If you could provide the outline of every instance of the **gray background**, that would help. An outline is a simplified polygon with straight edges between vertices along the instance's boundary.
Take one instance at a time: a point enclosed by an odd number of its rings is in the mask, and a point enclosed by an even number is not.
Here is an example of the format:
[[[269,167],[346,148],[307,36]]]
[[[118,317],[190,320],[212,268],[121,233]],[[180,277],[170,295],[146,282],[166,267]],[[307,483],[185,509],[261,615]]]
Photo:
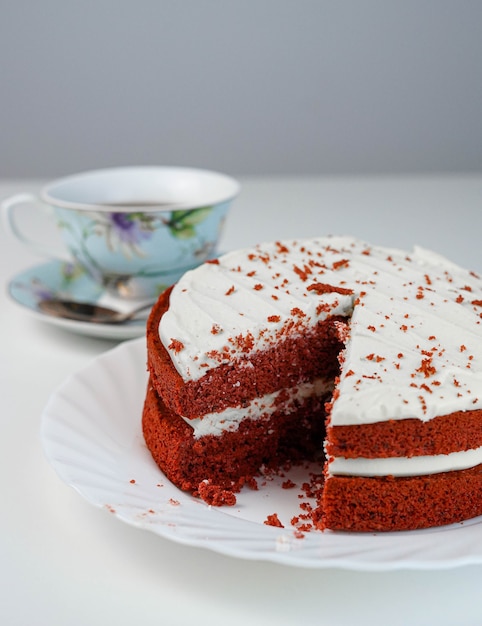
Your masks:
[[[482,1],[472,0],[116,0],[0,0],[0,177],[51,176],[102,166],[149,163],[203,166],[239,175],[423,173],[427,172],[482,172]]]

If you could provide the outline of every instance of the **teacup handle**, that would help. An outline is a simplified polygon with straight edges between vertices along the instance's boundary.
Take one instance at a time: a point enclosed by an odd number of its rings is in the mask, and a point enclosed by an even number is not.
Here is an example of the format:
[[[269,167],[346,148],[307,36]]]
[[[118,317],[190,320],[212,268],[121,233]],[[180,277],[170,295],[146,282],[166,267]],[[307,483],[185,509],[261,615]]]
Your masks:
[[[28,237],[22,233],[15,218],[15,211],[19,206],[29,204],[40,204],[44,206],[48,206],[35,195],[30,193],[20,193],[3,200],[0,206],[1,208],[2,219],[6,229],[11,235],[27,247],[36,253],[51,259],[59,259],[67,262],[72,260],[65,251],[55,250],[50,246],[43,244]]]

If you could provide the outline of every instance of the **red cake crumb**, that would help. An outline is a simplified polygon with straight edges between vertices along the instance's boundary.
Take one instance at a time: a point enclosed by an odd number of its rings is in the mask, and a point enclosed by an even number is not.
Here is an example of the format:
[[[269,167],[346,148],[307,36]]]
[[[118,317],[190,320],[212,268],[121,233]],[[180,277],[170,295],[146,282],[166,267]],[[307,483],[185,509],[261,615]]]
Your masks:
[[[327,293],[338,293],[341,295],[353,295],[353,290],[322,283],[314,283],[306,288],[309,291],[315,291],[320,295]]]
[[[213,484],[208,480],[207,480],[200,483],[198,487],[198,493],[200,498],[210,505],[215,506],[234,506],[236,503],[236,496],[232,491]]]
[[[336,270],[349,265],[349,260],[347,259],[343,259],[339,261],[333,263],[333,269]]]
[[[289,479],[282,483],[282,488],[285,489],[291,489],[297,486],[296,485],[293,481],[292,481]]]
[[[267,518],[263,523],[266,525],[274,526],[275,527],[284,528],[283,524],[280,521],[276,512],[272,514],[267,516]]]
[[[181,351],[184,347],[184,344],[180,341],[176,339],[172,338],[170,345],[167,347],[177,353]]]
[[[299,268],[298,266],[294,265],[293,268],[294,272],[298,275],[303,282],[307,280],[309,275],[312,274],[312,270],[308,267],[305,265],[303,269]]]
[[[258,484],[255,478],[253,477],[241,477],[235,484],[235,488],[233,488],[233,491],[238,492],[245,486],[249,488],[254,491],[256,491],[259,489]]]
[[[289,249],[285,245],[278,241],[274,243],[277,245],[277,252],[281,254],[284,253],[288,253],[289,251]]]

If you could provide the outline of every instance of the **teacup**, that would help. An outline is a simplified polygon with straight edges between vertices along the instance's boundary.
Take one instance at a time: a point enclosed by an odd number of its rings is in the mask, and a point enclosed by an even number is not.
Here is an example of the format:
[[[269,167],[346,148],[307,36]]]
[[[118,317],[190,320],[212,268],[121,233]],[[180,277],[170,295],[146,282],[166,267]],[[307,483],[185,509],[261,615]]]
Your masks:
[[[183,273],[215,255],[226,215],[232,201],[239,192],[239,183],[232,178],[223,174],[202,169],[154,166],[137,166],[95,170],[55,180],[44,187],[38,197],[31,194],[18,194],[7,199],[0,205],[7,229],[20,241],[42,255],[52,258],[60,258],[48,245],[24,235],[15,216],[16,209],[23,204],[43,204],[53,208],[53,213],[69,258],[80,266],[107,291],[126,298],[154,298],[168,286],[176,282]]]

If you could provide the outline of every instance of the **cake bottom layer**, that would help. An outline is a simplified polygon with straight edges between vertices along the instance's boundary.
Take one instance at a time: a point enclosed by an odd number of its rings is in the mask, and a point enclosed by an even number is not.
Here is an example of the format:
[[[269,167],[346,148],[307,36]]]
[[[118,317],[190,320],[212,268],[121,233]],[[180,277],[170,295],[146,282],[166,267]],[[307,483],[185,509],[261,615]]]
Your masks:
[[[257,475],[263,467],[276,469],[287,461],[294,462],[318,457],[325,435],[324,397],[309,397],[290,414],[279,411],[253,419],[245,419],[236,430],[196,438],[192,427],[182,418],[166,407],[149,380],[143,412],[142,423],[144,438],[154,460],[169,480],[181,489],[201,497],[211,504],[233,504],[235,500],[233,494]],[[451,524],[482,515],[482,464],[472,468],[422,476],[400,477],[387,476],[377,477],[344,476],[328,475],[317,497],[317,506],[313,512],[313,522],[317,529],[362,532],[414,530]],[[220,496],[221,490],[231,491],[232,500]]]
[[[331,476],[327,478],[324,485],[321,504],[314,512],[313,516],[316,527],[320,529],[366,532],[411,530],[448,525],[470,519],[482,515],[482,464],[473,468],[424,476],[402,477],[365,477]]]
[[[149,382],[143,412],[142,425],[145,442],[155,461],[168,479],[181,489],[199,496],[199,486],[206,481],[221,488],[236,490],[236,486],[258,474],[261,467],[276,467],[288,460],[294,461],[319,456],[325,432],[324,427],[325,418],[324,405],[327,397],[308,397],[288,414],[279,411],[254,419],[245,419],[234,432],[226,431],[221,436],[209,435],[196,439],[192,428],[185,420],[168,409],[159,397],[150,380]]]

